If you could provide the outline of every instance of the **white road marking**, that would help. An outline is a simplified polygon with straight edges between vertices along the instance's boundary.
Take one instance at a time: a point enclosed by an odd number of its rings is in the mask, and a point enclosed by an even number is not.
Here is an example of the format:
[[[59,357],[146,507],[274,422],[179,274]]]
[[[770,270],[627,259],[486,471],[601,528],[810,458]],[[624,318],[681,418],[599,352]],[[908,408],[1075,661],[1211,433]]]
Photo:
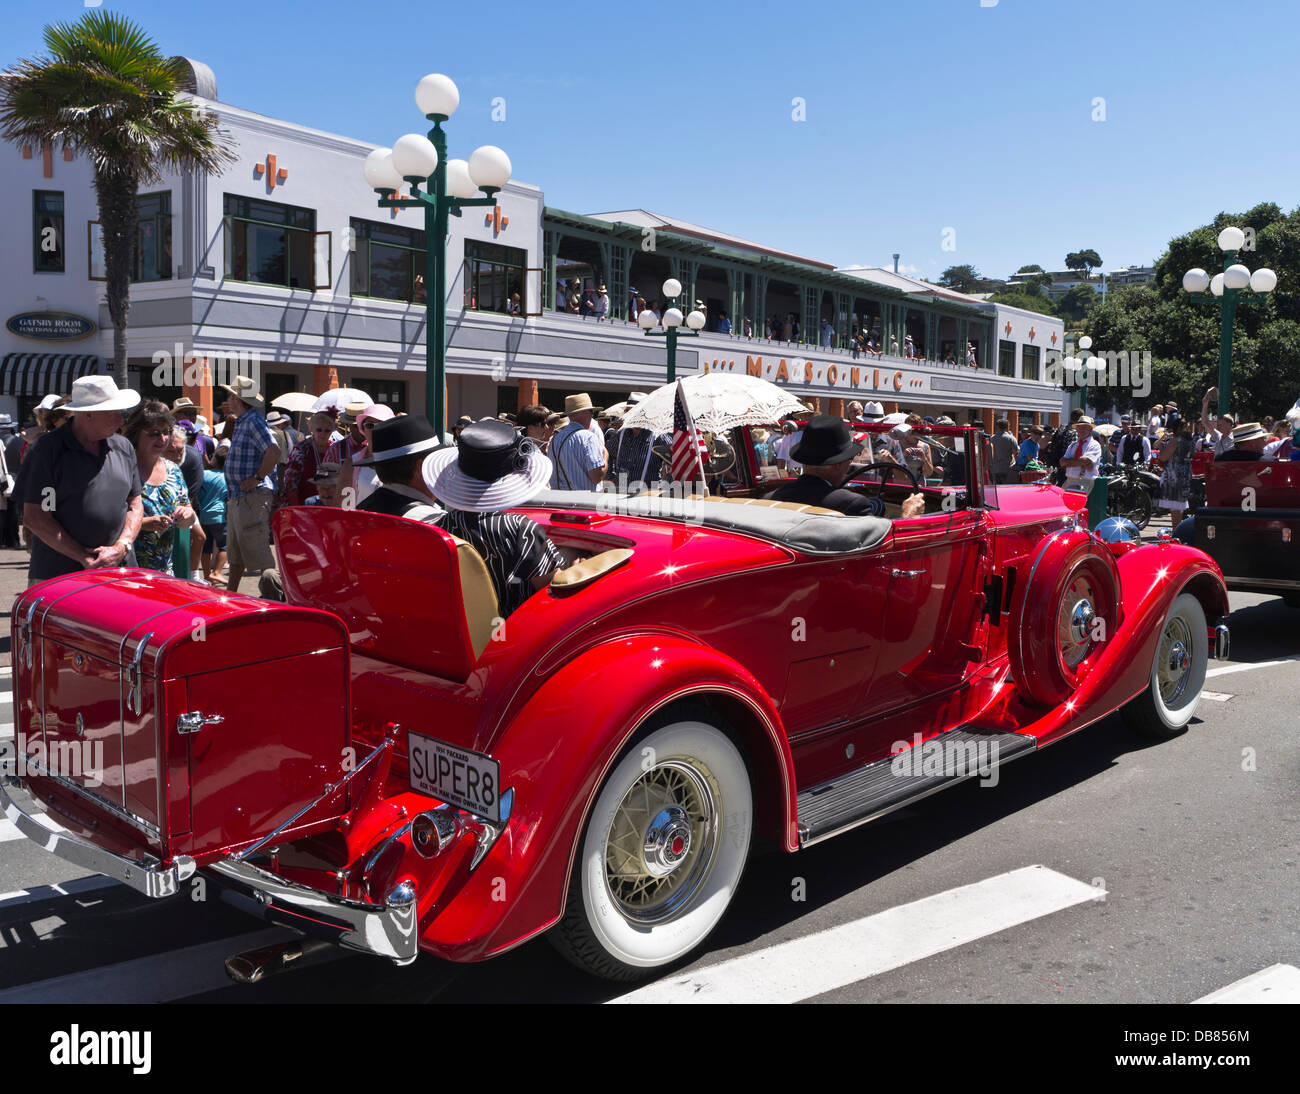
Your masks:
[[[1041,866],[1030,866],[890,909],[862,919],[655,983],[617,998],[613,1003],[790,1003],[815,996],[934,955],[1046,915],[1099,898],[1105,891]]]
[[[1284,964],[1275,964],[1194,1001],[1198,1004],[1223,1003],[1239,1004],[1274,1003],[1300,1003],[1300,968]]]
[[[0,724],[0,739],[13,738],[15,735],[15,727],[13,722]]]
[[[10,821],[0,817],[0,843],[23,839],[27,837]]]
[[[91,875],[52,885],[39,886],[31,890],[23,890],[0,894],[0,911],[25,904],[51,900],[61,897],[76,897],[107,888],[116,888],[121,884],[114,879],[101,875]]]
[[[1207,670],[1206,678],[1212,678],[1227,674],[1264,668],[1287,664],[1300,660],[1300,655],[1277,660],[1253,663],[1234,664],[1218,668]]]
[[[273,928],[141,958],[35,982],[0,991],[0,1004],[24,1002],[65,1003],[135,1003],[164,1002],[230,986],[232,982],[224,971],[224,959],[237,953],[297,938],[296,933],[284,928]]]
[[[1235,697],[1231,694],[1208,691],[1202,691],[1200,698],[1218,702],[1225,702]]]

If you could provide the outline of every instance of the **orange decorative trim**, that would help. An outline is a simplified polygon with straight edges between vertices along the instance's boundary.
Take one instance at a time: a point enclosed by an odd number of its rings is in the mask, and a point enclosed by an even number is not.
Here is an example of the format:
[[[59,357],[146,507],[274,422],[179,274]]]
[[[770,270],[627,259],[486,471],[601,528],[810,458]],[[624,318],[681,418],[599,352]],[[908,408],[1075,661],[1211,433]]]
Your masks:
[[[64,146],[62,150],[62,157],[65,162],[72,162],[74,158],[74,150],[67,146]]]
[[[24,144],[21,148],[22,158],[29,160],[33,157],[33,151],[32,146],[28,144]]]
[[[495,238],[509,223],[509,217],[502,215],[501,206],[497,205],[493,207],[491,214],[485,215],[485,226],[491,225],[493,228],[493,234]]]
[[[277,167],[277,159],[275,154],[268,153],[264,163],[259,163],[254,166],[254,175],[260,179],[265,174],[269,189],[273,190],[278,183],[284,183],[288,175],[287,169]]]
[[[43,171],[43,177],[48,179],[53,177],[53,164],[52,147],[47,141],[42,147]]]

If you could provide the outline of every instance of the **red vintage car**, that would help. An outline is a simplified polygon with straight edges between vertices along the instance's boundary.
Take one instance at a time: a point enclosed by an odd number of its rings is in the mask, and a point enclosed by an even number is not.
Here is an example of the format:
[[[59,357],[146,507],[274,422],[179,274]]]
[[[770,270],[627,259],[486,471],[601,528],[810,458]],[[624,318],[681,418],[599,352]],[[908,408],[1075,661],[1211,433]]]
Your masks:
[[[1044,485],[1000,487],[993,499],[969,428],[933,428],[968,457],[963,488],[925,488],[926,514],[897,520],[910,481],[873,482],[852,487],[882,497],[887,517],[856,517],[742,496],[706,501],[551,492],[525,507],[572,565],[503,621],[482,559],[437,527],[359,511],[301,507],[277,513],[275,530],[289,603],[275,604],[137,570],[91,570],[31,587],[13,607],[14,704],[24,785],[69,831],[53,834],[3,796],[6,817],[48,850],[158,898],[179,892],[199,869],[264,919],[404,964],[422,951],[455,961],[480,961],[545,933],[576,963],[598,975],[633,980],[692,953],[725,914],[758,837],[793,853],[1071,734],[1119,709],[1139,731],[1165,738],[1189,724],[1212,656],[1226,654],[1228,598],[1219,569],[1203,552],[1173,543],[1108,542],[1087,528],[1083,497]],[[103,755],[96,771],[66,766],[94,745]]]

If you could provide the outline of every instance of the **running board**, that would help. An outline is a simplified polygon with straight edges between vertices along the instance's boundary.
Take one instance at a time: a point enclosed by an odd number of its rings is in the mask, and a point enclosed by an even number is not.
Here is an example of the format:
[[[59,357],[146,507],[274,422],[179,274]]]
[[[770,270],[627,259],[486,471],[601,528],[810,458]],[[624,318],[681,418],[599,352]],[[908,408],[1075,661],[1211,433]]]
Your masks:
[[[1037,738],[1023,734],[955,729],[936,736],[901,753],[875,761],[851,773],[798,793],[797,802],[800,846],[808,846],[862,824],[970,778],[989,774],[990,769],[1037,748]]]

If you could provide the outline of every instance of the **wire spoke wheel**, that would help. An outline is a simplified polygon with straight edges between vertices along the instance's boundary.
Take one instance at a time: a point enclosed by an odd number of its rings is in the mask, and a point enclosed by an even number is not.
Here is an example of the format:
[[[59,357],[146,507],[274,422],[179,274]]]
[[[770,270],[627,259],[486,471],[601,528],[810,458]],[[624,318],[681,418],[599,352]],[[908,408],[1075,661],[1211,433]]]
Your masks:
[[[682,718],[639,738],[612,767],[591,807],[577,851],[565,913],[549,937],[564,956],[587,971],[610,980],[639,979],[697,949],[722,918],[739,883],[748,854],[753,825],[751,784],[746,761],[728,734],[710,721]],[[701,707],[701,719],[716,717]]]
[[[712,775],[697,761],[672,761],[653,767],[629,789],[615,816],[606,841],[606,878],[611,896],[627,916],[643,922],[660,922],[686,903],[707,875],[713,861],[718,833],[717,803]]]
[[[1156,643],[1147,690],[1120,709],[1124,720],[1140,735],[1156,739],[1166,739],[1182,733],[1191,720],[1205,683],[1209,652],[1209,638],[1204,610],[1195,596],[1183,591],[1173,600]]]

